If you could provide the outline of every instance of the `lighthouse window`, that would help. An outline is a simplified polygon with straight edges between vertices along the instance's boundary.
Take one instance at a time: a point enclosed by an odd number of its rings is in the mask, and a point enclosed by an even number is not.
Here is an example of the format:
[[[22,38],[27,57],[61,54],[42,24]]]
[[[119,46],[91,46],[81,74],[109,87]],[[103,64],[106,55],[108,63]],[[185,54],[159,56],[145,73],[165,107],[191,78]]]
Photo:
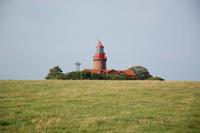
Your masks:
[[[97,48],[96,51],[96,53],[100,53],[100,49]]]
[[[104,48],[101,48],[100,51],[100,53],[103,53],[104,52]]]

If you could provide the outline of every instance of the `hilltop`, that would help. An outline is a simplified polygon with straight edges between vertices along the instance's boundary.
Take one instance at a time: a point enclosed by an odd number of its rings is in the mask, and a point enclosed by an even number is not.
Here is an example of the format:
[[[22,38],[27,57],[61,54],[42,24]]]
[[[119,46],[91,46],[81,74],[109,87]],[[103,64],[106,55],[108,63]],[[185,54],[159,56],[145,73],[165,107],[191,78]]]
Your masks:
[[[12,133],[13,132],[66,132],[70,133],[89,132],[113,132],[126,133],[135,132],[139,133],[146,132],[150,133],[157,132],[182,132],[180,133],[196,132],[200,131],[200,82],[172,81],[113,81],[75,80],[77,81],[69,80],[43,80],[41,81],[0,81],[0,132]]]

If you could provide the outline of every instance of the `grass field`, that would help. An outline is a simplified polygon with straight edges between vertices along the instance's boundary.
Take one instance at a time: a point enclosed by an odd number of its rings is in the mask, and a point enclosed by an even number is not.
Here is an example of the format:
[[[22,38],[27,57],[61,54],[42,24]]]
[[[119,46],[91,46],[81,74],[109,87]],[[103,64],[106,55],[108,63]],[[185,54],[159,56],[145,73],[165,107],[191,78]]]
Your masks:
[[[81,132],[86,133],[134,133],[132,132],[141,133],[190,133],[200,133],[200,82],[168,81],[161,82],[157,81],[47,81],[0,81],[0,133],[18,133],[41,132],[56,132],[77,133]]]

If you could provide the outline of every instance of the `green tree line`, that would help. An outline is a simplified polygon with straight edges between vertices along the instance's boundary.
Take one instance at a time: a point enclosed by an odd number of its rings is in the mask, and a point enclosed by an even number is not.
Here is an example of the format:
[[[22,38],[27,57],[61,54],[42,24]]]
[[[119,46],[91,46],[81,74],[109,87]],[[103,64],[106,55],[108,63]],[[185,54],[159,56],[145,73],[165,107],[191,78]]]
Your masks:
[[[50,69],[48,74],[45,78],[45,79],[50,80],[56,79],[65,80],[98,80],[165,80],[159,77],[154,77],[151,75],[150,74],[147,69],[141,66],[131,67],[130,69],[134,71],[136,73],[136,77],[129,77],[125,75],[121,75],[107,74],[95,74],[88,72],[81,71],[77,72],[73,72],[63,73],[62,69],[58,66],[56,66]]]

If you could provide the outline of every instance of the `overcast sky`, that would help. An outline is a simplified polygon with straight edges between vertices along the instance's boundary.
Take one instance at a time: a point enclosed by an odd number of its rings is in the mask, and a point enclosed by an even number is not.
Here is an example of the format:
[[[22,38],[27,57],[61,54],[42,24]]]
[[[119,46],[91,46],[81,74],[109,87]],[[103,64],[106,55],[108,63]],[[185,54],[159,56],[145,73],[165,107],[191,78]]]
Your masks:
[[[88,68],[92,68],[92,57],[95,52],[95,48],[99,38],[104,45],[108,58],[107,64],[109,69],[125,69],[133,65],[141,65],[146,67],[153,76],[160,76],[169,80],[200,80],[200,0],[0,0],[0,79],[44,79],[50,68],[56,65],[60,66],[64,72],[74,71],[75,67],[74,63],[78,60],[82,62],[81,69]]]

